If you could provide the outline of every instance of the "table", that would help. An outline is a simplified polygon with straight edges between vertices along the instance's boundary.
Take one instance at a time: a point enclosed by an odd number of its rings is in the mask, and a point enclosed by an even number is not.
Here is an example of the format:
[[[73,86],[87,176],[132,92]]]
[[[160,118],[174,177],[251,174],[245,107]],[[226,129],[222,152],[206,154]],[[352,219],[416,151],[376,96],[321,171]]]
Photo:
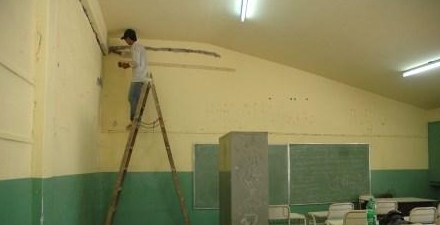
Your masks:
[[[375,199],[376,201],[381,200],[392,200],[397,202],[398,204],[398,210],[404,214],[406,216],[408,216],[411,209],[417,207],[436,207],[438,203],[438,200],[412,197],[398,197],[394,198],[377,198]],[[361,209],[365,209],[365,203],[369,200],[369,196],[361,196],[359,197],[359,201],[361,208]]]

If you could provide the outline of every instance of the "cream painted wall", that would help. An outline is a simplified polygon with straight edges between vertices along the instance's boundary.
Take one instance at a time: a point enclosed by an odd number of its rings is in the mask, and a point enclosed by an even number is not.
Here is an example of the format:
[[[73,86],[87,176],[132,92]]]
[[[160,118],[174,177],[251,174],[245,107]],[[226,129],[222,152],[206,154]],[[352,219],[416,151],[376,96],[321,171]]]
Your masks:
[[[33,121],[32,117],[34,84],[33,79],[34,27],[35,7],[35,2],[31,0],[24,0],[20,1],[12,0],[2,0],[0,4],[0,28],[1,32],[0,39],[0,141],[0,179],[8,179],[28,177],[31,175],[32,133],[32,125]]]
[[[440,121],[440,108],[435,109],[429,110],[427,112],[427,117],[429,122],[438,121]]]
[[[62,1],[48,0],[39,2],[38,9],[37,25],[38,39],[38,51],[36,59],[36,82],[35,137],[36,141],[34,155],[34,176],[41,177],[46,177],[96,172],[98,167],[97,162],[98,145],[99,105],[100,87],[97,83],[97,79],[101,74],[101,52],[92,29],[79,1],[75,0],[68,0]]]
[[[11,179],[31,177],[42,177],[93,172],[97,172],[99,105],[100,88],[95,81],[101,74],[101,52],[92,29],[79,1],[73,0],[58,1],[56,0],[24,1],[6,0],[0,3],[0,28],[3,32],[0,36],[0,103],[0,179]]]
[[[369,143],[371,147],[371,169],[424,169],[428,167],[426,115],[424,110],[370,93],[299,70],[257,58],[207,44],[153,40],[140,40],[143,44],[153,47],[170,47],[196,49],[217,52],[221,58],[191,53],[181,53],[148,51],[150,69],[154,77],[177,168],[182,171],[192,171],[192,146],[196,143],[218,143],[218,138],[229,131],[268,131],[270,144],[289,143]],[[103,67],[104,84],[101,106],[101,122],[102,128],[100,154],[100,163],[102,171],[117,171],[128,133],[123,129],[128,122],[127,90],[130,80],[130,71],[117,68],[116,64],[119,59],[117,55],[110,55],[104,58]],[[159,129],[152,130],[143,128],[137,142],[130,166],[131,171],[168,171],[169,167]],[[148,100],[145,121],[153,121],[156,116],[151,98]],[[124,45],[120,40],[109,40],[110,45]]]

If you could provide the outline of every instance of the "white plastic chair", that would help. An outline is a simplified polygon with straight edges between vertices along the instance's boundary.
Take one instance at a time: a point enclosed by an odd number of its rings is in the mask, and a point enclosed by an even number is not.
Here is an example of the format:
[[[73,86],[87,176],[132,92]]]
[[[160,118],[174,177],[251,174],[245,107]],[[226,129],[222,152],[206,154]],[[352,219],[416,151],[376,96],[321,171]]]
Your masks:
[[[280,221],[280,220],[287,221],[288,224],[290,225],[290,207],[287,205],[269,205],[268,217],[269,221],[273,220]]]
[[[303,222],[303,225],[306,225],[306,219],[305,215],[297,213],[294,213],[290,212],[290,207],[287,205],[269,205],[269,220],[275,220],[279,221],[282,220],[286,221],[290,225],[292,219],[293,220],[299,220]]]
[[[308,212],[307,215],[309,217],[308,219],[308,223],[311,225],[323,225],[325,220],[326,220],[328,215],[328,211],[315,211],[311,212]]]
[[[436,223],[436,225],[440,225],[440,202],[437,207]]]
[[[431,224],[435,224],[436,220],[436,210],[438,210],[434,207],[416,207],[412,209],[411,210],[409,216],[409,221],[413,223]]]
[[[343,220],[343,225],[365,225],[367,222],[366,214],[366,210],[353,210],[346,213]]]
[[[326,221],[325,222],[326,225],[335,224],[342,224],[342,222],[346,213],[354,209],[354,207],[353,203],[334,203],[330,205],[329,208]]]
[[[440,224],[440,202],[437,207],[436,223],[438,225]]]
[[[306,216],[302,214],[298,213],[290,212],[290,213],[289,217],[290,216],[289,220],[295,220],[302,221],[302,223],[303,225],[307,225],[306,222],[307,224],[306,220]]]
[[[368,202],[373,196],[369,194],[362,194],[364,195],[360,195],[358,199],[359,204],[359,208],[362,208],[362,204],[364,204]]]
[[[392,210],[396,210],[398,209],[398,205],[396,201],[390,200],[378,200],[376,203],[376,213],[379,219],[385,215],[390,211]]]

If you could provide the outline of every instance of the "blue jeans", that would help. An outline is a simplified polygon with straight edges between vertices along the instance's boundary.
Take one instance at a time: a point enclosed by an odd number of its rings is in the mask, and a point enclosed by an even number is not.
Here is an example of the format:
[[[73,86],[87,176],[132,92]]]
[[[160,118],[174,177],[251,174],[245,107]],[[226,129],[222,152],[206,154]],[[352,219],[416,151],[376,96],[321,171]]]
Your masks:
[[[130,120],[133,121],[134,117],[136,112],[137,104],[139,100],[143,84],[143,82],[132,82],[130,86],[130,87],[128,95],[128,100],[130,104]]]

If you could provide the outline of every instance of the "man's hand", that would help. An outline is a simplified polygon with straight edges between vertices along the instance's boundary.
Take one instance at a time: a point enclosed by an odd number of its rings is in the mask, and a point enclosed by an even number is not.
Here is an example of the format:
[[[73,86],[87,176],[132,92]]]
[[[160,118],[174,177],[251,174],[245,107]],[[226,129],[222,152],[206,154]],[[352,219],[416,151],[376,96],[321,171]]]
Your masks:
[[[125,69],[129,68],[130,66],[130,64],[126,62],[121,61],[119,62],[118,63],[118,67]]]

